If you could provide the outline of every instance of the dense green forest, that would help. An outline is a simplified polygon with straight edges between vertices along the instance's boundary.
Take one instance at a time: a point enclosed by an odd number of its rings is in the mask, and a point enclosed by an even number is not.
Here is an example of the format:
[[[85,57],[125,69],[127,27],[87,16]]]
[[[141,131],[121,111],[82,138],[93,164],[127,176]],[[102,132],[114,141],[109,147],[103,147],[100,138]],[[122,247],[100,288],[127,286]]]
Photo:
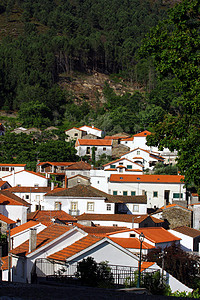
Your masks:
[[[23,33],[17,36],[10,35],[3,38],[0,45],[0,109],[19,111],[19,117],[25,127],[44,127],[50,125],[62,125],[64,120],[68,120],[68,127],[79,124],[92,122],[101,127],[108,133],[114,133],[118,131],[124,131],[131,133],[150,127],[151,122],[159,121],[171,105],[173,97],[173,81],[169,77],[163,82],[158,81],[151,59],[138,58],[137,51],[145,34],[162,19],[166,17],[167,6],[158,1],[125,0],[73,1],[62,0],[58,1],[46,0],[33,1],[29,0],[4,0],[0,7],[0,17],[5,15],[9,24],[13,11],[20,11],[20,21],[23,26]],[[106,104],[93,107],[84,99],[77,105],[73,93],[59,86],[60,74],[71,74],[78,71],[90,74],[93,70],[107,74],[116,74],[116,78],[123,78],[127,82],[137,83],[142,88],[144,92],[129,93],[119,96],[105,82],[104,93]],[[38,23],[46,26],[44,33],[39,30]]]

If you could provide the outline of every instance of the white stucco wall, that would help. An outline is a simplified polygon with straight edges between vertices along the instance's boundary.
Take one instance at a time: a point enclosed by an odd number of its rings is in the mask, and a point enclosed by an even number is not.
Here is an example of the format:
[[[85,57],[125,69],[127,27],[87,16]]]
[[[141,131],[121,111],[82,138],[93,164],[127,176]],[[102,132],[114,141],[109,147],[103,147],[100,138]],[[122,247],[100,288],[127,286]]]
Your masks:
[[[47,193],[38,193],[34,192],[34,193],[30,191],[30,193],[19,192],[15,192],[14,194],[19,197],[23,199],[29,203],[31,204],[30,211],[31,209],[31,213],[32,212],[36,211],[36,206],[41,205],[42,209],[44,209],[43,205],[44,199],[44,195]],[[35,192],[35,189],[34,190]]]
[[[95,135],[101,138],[102,132],[101,130],[97,130],[94,128],[89,127],[84,125],[84,126],[79,127],[79,129],[83,130],[87,132],[87,134],[90,134]]]
[[[185,251],[194,251],[193,248],[193,238],[184,234],[181,233],[171,229],[167,231],[169,231],[169,232],[178,237],[181,238],[180,244],[182,249]]]
[[[26,171],[22,171],[3,178],[3,180],[8,181],[11,186],[13,186],[13,187],[18,185],[28,187],[32,186],[47,187],[48,185],[48,179],[42,176],[37,175]]]
[[[146,192],[147,198],[147,206],[148,208],[161,207],[164,205],[164,194],[165,190],[169,190],[170,191],[169,196],[169,202],[172,203],[173,199],[173,193],[181,193],[183,194],[183,198],[179,200],[186,200],[186,190],[183,183],[158,183],[150,182],[152,183],[136,182],[109,182],[108,184],[108,188],[111,192],[113,195],[113,191],[117,191],[118,196],[119,195],[123,195],[123,191],[128,191],[128,195],[131,195],[131,191],[135,191],[136,195],[141,195],[145,192]],[[153,197],[153,192],[156,192],[154,191],[158,192],[158,197]],[[178,200],[180,199],[175,199]]]
[[[0,205],[0,213],[9,218],[12,220],[17,221],[17,219],[19,219],[21,220],[21,224],[26,223],[27,219],[27,213],[28,207],[21,205]]]
[[[105,154],[108,156],[111,156],[112,154],[112,146],[103,145],[99,146],[89,145],[78,145],[80,146],[76,146],[75,148],[77,151],[77,155],[81,156],[79,157],[87,155],[87,149],[89,146],[90,150],[90,154],[87,156],[91,157],[92,155],[92,148],[95,147],[98,149],[95,152],[95,157],[98,161],[100,155]]]

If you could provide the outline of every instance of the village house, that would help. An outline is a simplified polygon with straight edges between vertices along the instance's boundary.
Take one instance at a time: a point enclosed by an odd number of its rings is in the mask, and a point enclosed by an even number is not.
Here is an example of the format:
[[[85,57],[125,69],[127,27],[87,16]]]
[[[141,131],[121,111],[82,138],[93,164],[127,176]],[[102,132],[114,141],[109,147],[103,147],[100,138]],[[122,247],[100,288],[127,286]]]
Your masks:
[[[71,128],[67,130],[65,130],[65,133],[67,137],[65,139],[66,142],[73,141],[73,140],[82,139],[86,134],[87,136],[87,131],[83,130],[79,128],[78,128],[75,127]]]
[[[30,210],[31,208],[31,212],[33,212],[39,209],[44,209],[44,204],[43,206],[44,199],[44,195],[52,189],[49,187],[36,187],[18,186],[14,186],[16,187],[9,188],[8,191],[12,192],[12,193],[28,202],[31,205]]]
[[[21,170],[21,171],[10,173],[12,174],[3,177],[2,179],[8,182],[12,187],[18,186],[31,187],[29,186],[36,187],[47,187],[49,179],[45,177],[45,176],[35,172],[26,170]]]
[[[130,151],[122,155],[121,158],[126,158],[142,166],[144,170],[149,168],[151,171],[158,162],[164,163],[164,159],[158,152],[154,152],[140,148],[136,148],[136,149]]]
[[[102,130],[95,127],[93,126],[94,125],[90,126],[85,125],[78,128],[87,132],[87,135],[91,135],[90,134],[95,136],[99,138],[102,138],[103,131]]]
[[[186,189],[184,186],[184,176],[176,175],[142,175],[112,174],[109,181],[108,185],[108,189],[112,195],[140,195],[142,194],[147,196],[147,207],[150,208],[162,207],[166,204],[172,203],[177,201],[186,205]]]
[[[121,140],[121,144],[128,146],[130,149],[130,151],[136,149],[136,148],[140,148],[144,150],[148,150],[150,153],[154,153],[154,152],[160,155],[165,160],[163,160],[165,164],[170,164],[174,165],[176,162],[177,155],[177,151],[172,152],[168,150],[170,149],[165,148],[161,151],[158,150],[158,147],[148,146],[147,143],[147,136],[151,135],[151,132],[150,132],[146,130],[143,131],[138,133],[129,138],[123,139]]]
[[[0,191],[0,213],[2,214],[6,217],[10,219],[19,224],[22,224],[26,222],[27,220],[27,211],[30,210],[30,205],[24,200],[19,197],[18,197],[7,190],[2,190],[4,191]]]
[[[75,146],[75,148],[77,151],[77,155],[81,156],[80,157],[84,156],[88,156],[88,158],[92,158],[92,149],[94,149],[95,153],[95,159],[98,160],[101,155],[104,154],[107,156],[112,156],[112,140],[96,139],[77,139]]]
[[[26,169],[26,164],[0,164],[0,178],[16,173],[20,171],[22,171]]]
[[[121,214],[98,214],[93,213],[93,214],[84,213],[81,215],[77,216],[78,223],[87,226],[104,226],[125,227],[130,228],[151,227],[161,227],[164,225],[164,221],[148,215],[147,214],[143,215],[139,215]]]
[[[176,227],[172,229],[169,230],[169,232],[178,237],[181,238],[180,244],[182,248],[184,251],[197,252],[199,253],[200,247],[199,248],[200,240],[200,231],[189,227],[187,226],[179,226],[181,227]]]
[[[83,213],[100,213],[98,214],[107,213],[109,214],[120,213],[132,214],[133,212],[136,214],[147,214],[147,201],[146,196],[116,196],[110,195],[90,186],[87,186],[79,184],[71,188],[63,189],[56,189],[49,192],[44,196],[44,207],[46,210],[50,210],[54,209],[59,210],[61,209],[70,214],[75,216],[79,215]]]

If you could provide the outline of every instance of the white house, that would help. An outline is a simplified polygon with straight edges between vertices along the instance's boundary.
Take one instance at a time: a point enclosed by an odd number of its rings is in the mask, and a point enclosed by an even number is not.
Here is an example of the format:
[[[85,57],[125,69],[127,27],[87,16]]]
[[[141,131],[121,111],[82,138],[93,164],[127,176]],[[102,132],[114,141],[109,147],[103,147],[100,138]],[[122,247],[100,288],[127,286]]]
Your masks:
[[[45,176],[35,172],[26,170],[21,170],[23,171],[15,172],[17,173],[14,172],[11,174],[3,177],[2,179],[7,181],[12,187],[18,186],[31,187],[29,186],[36,187],[47,187],[48,185],[48,178],[45,177]]]
[[[73,140],[82,139],[83,137],[83,136],[87,135],[87,131],[83,130],[79,128],[74,127],[72,128],[71,128],[67,130],[65,130],[65,134],[68,136],[65,138],[65,141],[69,142],[69,141]]]
[[[104,154],[108,156],[111,156],[112,154],[112,140],[96,139],[77,139],[75,146],[75,148],[77,151],[77,155],[79,155],[81,157],[86,155],[91,158],[92,156],[92,150],[94,147],[95,151],[95,158],[98,160],[101,155]]]
[[[182,238],[181,239],[180,243],[183,250],[186,251],[190,251],[199,252],[200,248],[199,246],[200,240],[200,231],[189,227],[187,226],[181,226],[169,230],[172,234],[180,238]]]
[[[4,177],[5,176],[10,175],[17,172],[24,170],[25,170],[26,166],[26,164],[0,164],[0,178]]]
[[[140,165],[145,169],[153,169],[156,164],[156,163],[160,162],[162,163],[164,162],[164,158],[157,152],[155,152],[148,150],[143,149],[138,147],[122,155],[121,158],[126,158]]]
[[[33,212],[39,209],[44,209],[44,204],[43,206],[44,199],[44,195],[50,191],[52,189],[49,187],[34,187],[20,186],[16,186],[14,187],[8,189],[8,190],[17,196],[25,200],[31,205],[30,210],[31,208],[31,212]]]
[[[91,126],[84,125],[84,126],[79,127],[79,130],[82,130],[87,132],[87,135],[91,134],[96,136],[100,138],[102,137],[103,130],[102,132],[102,130],[95,127],[93,125]]]
[[[141,163],[135,163],[135,162],[130,160],[126,158],[121,158],[103,165],[104,170],[112,172],[112,174],[119,173],[124,173],[129,174],[127,173],[134,174],[142,174],[143,172],[143,165],[142,167]]]
[[[14,222],[19,222],[22,224],[26,222],[27,220],[27,210],[29,209],[30,205],[24,200],[14,195],[10,192],[6,190],[2,190],[4,191],[0,191],[0,213],[12,220],[16,221]]]
[[[128,195],[134,194],[137,195],[145,194],[147,197],[147,207],[150,208],[162,207],[165,203],[167,204],[172,203],[177,200],[182,201],[186,201],[186,190],[184,186],[184,176],[176,175],[142,175],[112,174],[109,181],[108,187],[112,195],[122,195],[125,193]]]
[[[78,223],[84,225],[89,225],[93,224],[97,226],[114,226],[115,228],[120,227],[134,228],[147,227],[159,227],[163,225],[164,221],[153,217],[148,215],[124,214],[93,214],[92,214],[85,213],[77,217]]]
[[[125,213],[132,214],[133,212],[136,214],[147,214],[147,200],[145,195],[137,196],[116,196],[110,195],[90,186],[89,186],[79,184],[71,188],[63,189],[56,189],[47,193],[44,197],[44,206],[46,210],[61,209],[68,213],[72,215],[79,215],[85,213],[111,214],[118,213]]]
[[[161,151],[158,150],[158,147],[149,146],[146,144],[147,140],[147,136],[151,135],[151,132],[150,132],[146,130],[133,135],[131,138],[126,138],[121,140],[121,144],[123,144],[127,146],[132,150],[139,148],[150,151],[151,153],[153,152],[157,153],[164,158],[164,163],[167,164],[173,164],[173,166],[176,162],[177,155],[177,151],[172,152],[168,150],[170,149],[165,148]]]

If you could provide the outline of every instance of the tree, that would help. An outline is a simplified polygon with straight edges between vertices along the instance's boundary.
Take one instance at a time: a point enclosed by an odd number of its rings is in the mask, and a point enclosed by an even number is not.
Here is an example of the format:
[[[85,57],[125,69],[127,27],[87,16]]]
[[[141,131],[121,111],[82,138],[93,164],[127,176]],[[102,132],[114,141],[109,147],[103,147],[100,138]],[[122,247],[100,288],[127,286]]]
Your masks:
[[[193,288],[197,288],[197,285],[199,285],[199,280],[197,276],[198,272],[199,260],[199,258],[192,255],[182,250],[181,246],[174,243],[170,246],[165,248],[164,251],[164,270],[166,271],[186,285]],[[150,261],[155,261],[161,268],[162,264],[162,250],[160,247],[149,252],[147,256],[147,260]]]
[[[88,258],[84,259],[78,263],[77,268],[76,277],[80,279],[82,283],[83,284],[91,286],[96,286],[103,287],[108,286],[106,287],[111,287],[114,282],[113,276],[107,262],[100,262],[98,265],[97,262],[91,257],[86,257]]]
[[[199,33],[200,27],[200,21],[199,16],[200,8],[200,4],[199,0],[183,0],[170,10],[168,19],[155,27],[146,38],[140,50],[141,57],[150,56],[153,58],[155,66],[161,78],[167,78],[167,76],[174,78],[174,85],[178,95],[173,104],[174,110],[166,114],[161,122],[154,125],[153,130],[153,134],[147,139],[149,145],[156,145],[162,148],[167,147],[171,150],[177,149],[178,153],[178,167],[182,174],[185,175],[185,181],[186,185],[191,183],[200,188],[200,167],[200,108],[200,84],[199,80],[200,74],[200,57],[199,53],[200,45],[200,37]]]

